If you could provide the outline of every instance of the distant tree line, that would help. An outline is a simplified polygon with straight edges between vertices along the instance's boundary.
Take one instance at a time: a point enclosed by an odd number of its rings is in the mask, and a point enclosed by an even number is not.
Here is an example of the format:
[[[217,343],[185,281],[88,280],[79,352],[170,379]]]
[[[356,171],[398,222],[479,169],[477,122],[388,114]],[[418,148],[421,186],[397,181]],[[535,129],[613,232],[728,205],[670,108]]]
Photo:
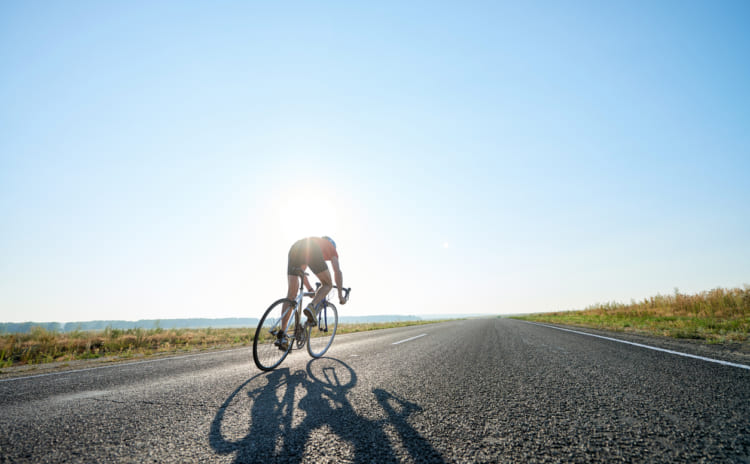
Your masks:
[[[220,318],[216,319],[204,318],[187,319],[143,320],[134,321],[112,320],[62,323],[54,322],[46,322],[0,323],[0,334],[21,333],[29,333],[36,326],[52,332],[97,331],[102,331],[107,328],[124,330],[137,328],[148,329],[162,328],[167,329],[231,328],[240,328],[244,327],[255,328],[258,323],[258,318]],[[382,315],[380,316],[352,316],[340,317],[339,322],[344,323],[373,323],[421,320],[421,317],[413,316]]]
[[[52,332],[97,331],[102,331],[107,328],[124,330],[137,328],[150,329],[160,328],[169,329],[178,329],[219,328],[257,327],[258,319],[254,318],[223,318],[217,319],[195,318],[190,319],[144,320],[133,321],[113,320],[108,320],[64,323],[51,322],[45,323],[34,322],[12,323],[0,323],[0,333],[28,333],[36,326]]]

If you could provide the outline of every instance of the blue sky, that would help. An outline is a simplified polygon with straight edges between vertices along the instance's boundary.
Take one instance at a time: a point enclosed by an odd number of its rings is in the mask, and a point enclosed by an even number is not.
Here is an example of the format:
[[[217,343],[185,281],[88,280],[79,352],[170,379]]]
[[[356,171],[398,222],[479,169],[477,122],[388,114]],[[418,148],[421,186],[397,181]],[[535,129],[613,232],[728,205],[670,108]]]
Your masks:
[[[744,1],[699,2],[18,2],[0,4],[0,321],[24,321],[257,316],[285,291],[286,253],[295,238],[328,234],[338,241],[345,284],[355,289],[342,314],[512,313],[581,308],[597,302],[638,300],[658,293],[691,292],[750,284],[750,59],[750,5]]]

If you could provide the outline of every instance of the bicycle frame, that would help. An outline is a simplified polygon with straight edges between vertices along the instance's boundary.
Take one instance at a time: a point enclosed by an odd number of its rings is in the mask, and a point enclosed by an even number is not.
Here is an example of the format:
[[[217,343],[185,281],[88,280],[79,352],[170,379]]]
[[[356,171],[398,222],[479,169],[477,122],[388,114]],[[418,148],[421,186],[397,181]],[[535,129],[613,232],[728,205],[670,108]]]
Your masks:
[[[294,301],[294,305],[289,307],[282,316],[282,320],[287,313],[291,315],[288,311],[292,310],[296,312],[294,331],[289,331],[288,320],[283,329],[292,342],[298,340],[298,334],[304,334],[298,348],[301,348],[307,340],[307,331],[301,322],[302,312],[303,306],[302,302],[305,296],[313,298],[317,292],[304,292],[304,279],[300,277],[300,287],[297,295]],[[328,332],[328,326],[327,309],[329,296],[328,295],[319,303],[318,320],[318,329],[324,332]],[[318,289],[321,285],[318,281],[315,285]],[[337,288],[335,285],[333,288]]]

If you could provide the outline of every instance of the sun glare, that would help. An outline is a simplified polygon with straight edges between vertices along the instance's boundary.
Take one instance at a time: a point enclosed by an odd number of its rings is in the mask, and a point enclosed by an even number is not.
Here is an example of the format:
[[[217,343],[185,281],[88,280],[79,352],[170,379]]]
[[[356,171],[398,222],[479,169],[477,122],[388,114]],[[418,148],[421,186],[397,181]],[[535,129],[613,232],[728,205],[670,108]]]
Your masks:
[[[286,242],[291,243],[303,237],[328,235],[335,236],[338,229],[337,206],[334,195],[318,184],[313,187],[303,187],[290,191],[280,199],[277,210],[278,214],[278,230],[280,235]]]

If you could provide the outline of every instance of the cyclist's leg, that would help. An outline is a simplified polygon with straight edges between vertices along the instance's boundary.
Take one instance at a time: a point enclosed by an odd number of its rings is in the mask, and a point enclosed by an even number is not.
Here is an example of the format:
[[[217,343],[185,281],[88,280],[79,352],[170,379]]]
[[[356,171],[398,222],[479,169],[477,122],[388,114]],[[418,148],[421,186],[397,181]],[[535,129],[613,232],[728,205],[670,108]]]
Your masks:
[[[288,287],[287,298],[291,300],[295,300],[297,296],[300,283],[297,274],[302,266],[306,264],[307,248],[307,241],[303,239],[294,243],[290,249],[288,255],[288,266],[287,273]],[[291,312],[287,312],[290,303],[285,302],[282,308],[282,328],[286,331]]]
[[[317,311],[320,301],[321,303],[331,290],[333,286],[331,276],[329,271],[327,268],[324,270],[315,274],[322,284],[318,289],[312,302],[304,309],[304,314],[307,318],[305,324],[309,326],[315,325],[317,317]]]
[[[311,271],[315,273],[321,284],[321,286],[317,291],[315,296],[310,304],[314,309],[326,297],[332,288],[332,279],[327,265],[320,248],[316,243],[311,241],[309,244],[309,251],[307,263]]]
[[[326,268],[325,270],[316,274],[316,276],[319,280],[321,284],[315,295],[311,304],[315,307],[326,297],[333,287],[332,278],[329,270]]]
[[[290,300],[295,300],[297,296],[299,287],[299,277],[295,275],[287,275],[288,283],[288,289],[287,298]],[[286,333],[287,330],[287,326],[291,313],[287,311],[291,303],[285,302],[282,307],[282,324],[281,326]]]

